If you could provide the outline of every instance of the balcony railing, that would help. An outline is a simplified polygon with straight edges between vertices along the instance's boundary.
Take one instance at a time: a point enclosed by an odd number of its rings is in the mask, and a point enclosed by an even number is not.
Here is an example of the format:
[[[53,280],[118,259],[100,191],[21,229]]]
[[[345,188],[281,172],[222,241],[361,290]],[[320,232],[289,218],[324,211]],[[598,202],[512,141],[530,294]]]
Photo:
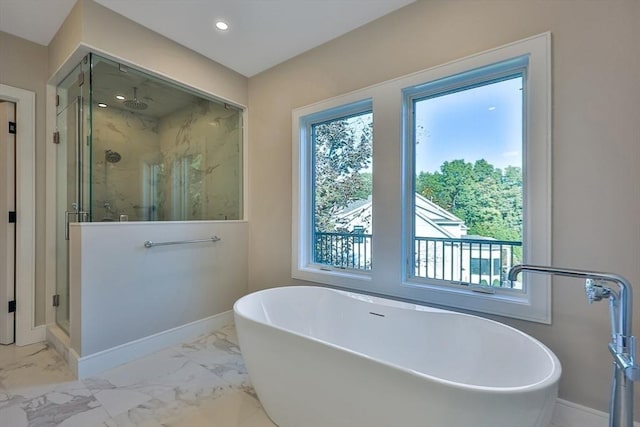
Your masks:
[[[506,275],[511,266],[521,262],[522,256],[522,242],[484,239],[460,239],[425,237],[415,237],[415,266],[414,277],[438,279],[465,284],[483,285],[503,287],[512,287]]]
[[[484,285],[504,287],[511,287],[511,283],[507,279],[506,274],[512,266],[522,261],[522,242],[481,239],[461,239],[426,237],[415,237],[414,277],[436,279],[465,284]],[[361,270],[371,270],[371,234],[326,232],[314,232],[314,262],[338,268]]]
[[[328,265],[338,268],[362,270],[371,270],[371,234],[353,233],[321,232],[314,232],[315,237],[314,260],[316,263]]]

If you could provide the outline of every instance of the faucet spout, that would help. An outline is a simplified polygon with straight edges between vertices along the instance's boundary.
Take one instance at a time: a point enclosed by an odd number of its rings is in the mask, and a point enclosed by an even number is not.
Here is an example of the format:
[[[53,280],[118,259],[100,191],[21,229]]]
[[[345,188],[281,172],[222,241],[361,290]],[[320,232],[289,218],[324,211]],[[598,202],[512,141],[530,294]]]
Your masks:
[[[623,277],[616,274],[594,271],[582,270],[535,265],[523,264],[512,267],[508,273],[508,279],[513,282],[519,273],[526,272],[554,275],[577,278],[611,282],[615,283],[618,287],[618,292],[619,310],[616,328],[617,333],[626,336],[631,336],[632,316],[632,288],[630,283]]]
[[[635,339],[632,334],[632,289],[630,283],[623,277],[616,274],[593,271],[524,264],[512,267],[508,273],[508,279],[513,282],[521,272],[527,272],[585,279],[585,288],[589,302],[599,301],[605,298],[610,300],[610,307],[612,327],[612,342],[608,345],[614,359],[614,368],[610,406],[609,427],[633,427],[633,381],[640,379],[640,366],[635,364]],[[617,292],[603,286],[601,282],[611,282],[616,284],[618,288]]]

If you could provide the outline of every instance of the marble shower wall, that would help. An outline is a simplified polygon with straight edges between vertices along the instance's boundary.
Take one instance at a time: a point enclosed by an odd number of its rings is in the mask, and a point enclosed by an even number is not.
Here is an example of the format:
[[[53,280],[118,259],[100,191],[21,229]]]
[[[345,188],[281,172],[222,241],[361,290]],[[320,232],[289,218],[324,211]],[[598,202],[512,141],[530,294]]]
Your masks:
[[[93,108],[93,138],[92,165],[93,169],[92,202],[93,221],[118,221],[120,213],[128,215],[130,221],[148,220],[153,206],[145,206],[144,194],[147,183],[143,181],[145,168],[161,163],[160,142],[157,119],[128,111],[111,108]],[[120,154],[120,160],[114,163],[106,161],[108,149]],[[111,207],[104,207],[106,202]]]
[[[204,100],[199,100],[188,106],[164,117],[159,121],[160,149],[163,158],[161,184],[164,191],[164,197],[159,207],[159,216],[166,219],[183,220],[234,220],[241,219],[242,182],[241,123],[240,110],[226,108],[222,105]]]
[[[117,221],[120,214],[127,214],[130,221],[169,220],[241,220],[242,180],[241,129],[240,112],[209,101],[200,100],[158,119],[134,112],[112,108],[93,108],[93,186],[92,203],[93,221]],[[114,163],[107,161],[107,150],[120,154],[120,160]]]

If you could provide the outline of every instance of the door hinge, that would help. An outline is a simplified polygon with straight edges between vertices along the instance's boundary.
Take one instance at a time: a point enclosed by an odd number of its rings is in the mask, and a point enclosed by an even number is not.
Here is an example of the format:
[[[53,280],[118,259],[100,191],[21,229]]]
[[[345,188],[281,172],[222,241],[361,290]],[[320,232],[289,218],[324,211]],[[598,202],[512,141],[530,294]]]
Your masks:
[[[57,131],[53,133],[53,143],[56,144],[60,144],[60,133]]]
[[[17,219],[16,211],[9,211],[8,214],[8,222],[11,223],[16,223]]]
[[[12,313],[16,312],[16,301],[14,300],[8,302],[8,313]]]
[[[52,305],[55,307],[58,307],[60,303],[60,298],[59,294],[55,294],[57,295],[53,295],[52,301]]]
[[[60,104],[60,99],[59,95],[56,95],[55,104],[57,106],[61,105]]]
[[[16,122],[9,121],[8,124],[9,135],[10,134],[16,134]]]
[[[78,86],[82,86],[84,83],[84,73],[82,72],[78,75],[78,79],[77,82]]]

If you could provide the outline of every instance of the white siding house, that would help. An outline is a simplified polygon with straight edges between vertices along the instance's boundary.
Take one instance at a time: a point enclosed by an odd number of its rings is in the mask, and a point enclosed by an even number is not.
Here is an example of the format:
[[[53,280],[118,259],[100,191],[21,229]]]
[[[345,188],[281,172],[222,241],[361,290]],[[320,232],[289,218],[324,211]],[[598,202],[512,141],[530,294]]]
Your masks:
[[[512,246],[501,244],[491,237],[466,235],[468,229],[463,220],[424,197],[416,193],[414,226],[415,232],[415,267],[414,276],[456,282],[500,286],[503,280],[502,274],[510,267],[512,256]],[[372,203],[370,198],[353,203],[336,215],[336,219],[352,243],[349,250],[354,252],[362,265],[370,266],[371,248],[371,239],[367,238],[359,239],[350,237],[361,234],[372,235]]]

